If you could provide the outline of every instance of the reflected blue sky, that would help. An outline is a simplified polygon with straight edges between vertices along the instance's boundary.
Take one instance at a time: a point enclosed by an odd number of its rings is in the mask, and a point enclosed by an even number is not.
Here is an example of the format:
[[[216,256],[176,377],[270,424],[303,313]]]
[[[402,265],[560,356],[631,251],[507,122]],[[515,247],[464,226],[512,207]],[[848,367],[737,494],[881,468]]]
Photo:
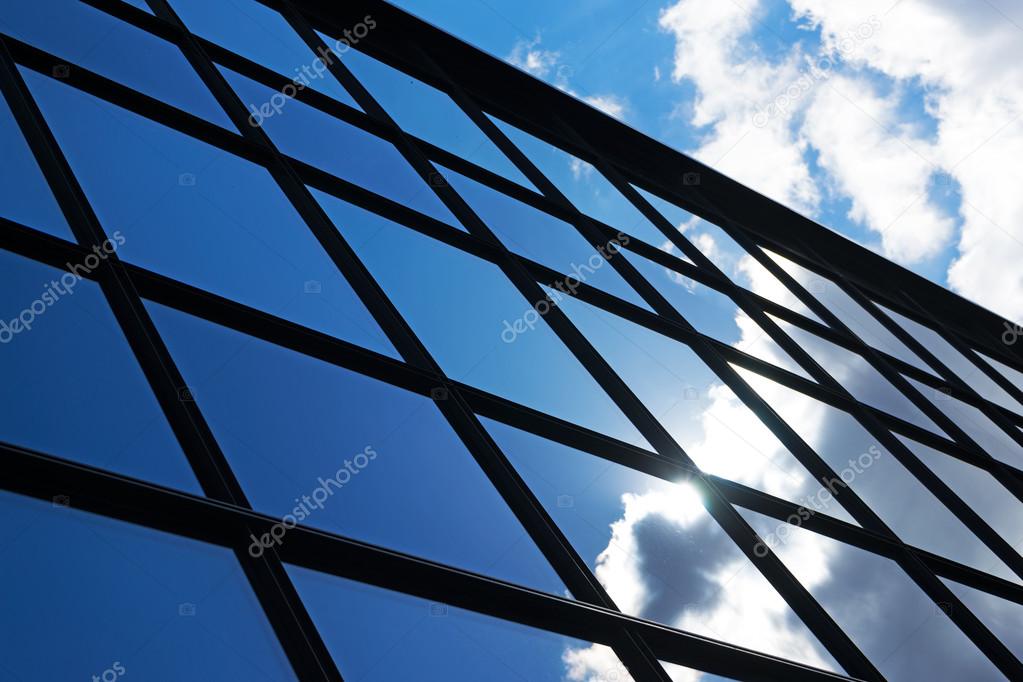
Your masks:
[[[302,506],[306,524],[566,597],[560,580],[431,400],[148,302],[149,311],[254,508],[281,517]],[[129,262],[394,358],[394,348],[265,169],[78,91],[57,77],[21,72],[105,229],[124,236],[117,253]],[[289,679],[287,666],[232,555],[222,550],[3,493],[0,502],[13,522],[3,529],[4,576],[12,583],[56,586],[39,611],[36,590],[11,594],[0,626],[16,654],[0,663],[0,678],[85,679],[119,660],[137,677]],[[691,487],[647,476],[485,418],[483,425],[619,606],[629,613],[752,649],[831,669],[838,665],[713,521]],[[651,446],[497,266],[315,189],[309,191],[449,377],[641,448]],[[0,347],[0,372],[4,377],[0,439],[189,492],[200,489],[97,285],[81,280]],[[290,572],[346,679],[624,680],[620,663],[609,649],[294,568]],[[688,346],[549,289],[560,308],[702,469],[844,521],[854,522],[765,425]],[[802,582],[892,681],[1000,679],[994,669],[895,564],[817,535],[743,512]],[[905,542],[1018,583],[1017,577],[850,415],[744,369],[739,372],[761,396],[851,486]],[[5,12],[0,29],[229,129],[228,119],[175,48],[80,3],[50,1]],[[461,230],[462,226],[390,143],[294,100],[261,122],[281,151]],[[509,249],[567,274],[585,265],[582,281],[641,307],[649,307],[574,227],[444,167],[441,174]],[[405,129],[526,187],[526,179],[444,94],[353,51],[345,62]],[[247,0],[218,3],[171,0],[192,30],[289,77],[315,58],[275,11]],[[697,330],[779,367],[808,375],[728,297],[627,250],[621,253]],[[595,168],[501,121],[496,123],[579,209],[655,247],[681,255]],[[0,106],[0,215],[65,239],[72,236],[6,106]],[[706,257],[742,287],[813,319],[817,317],[721,229],[659,199],[645,195]],[[782,328],[859,400],[942,435],[937,427],[861,357],[783,321]],[[1022,503],[986,472],[908,439],[906,445],[1016,548],[1023,543]],[[779,264],[868,343],[926,371],[935,372],[830,281],[772,254]],[[1,321],[7,325],[40,298],[61,271],[0,251]],[[1023,449],[975,408],[913,383],[995,457],[1023,469]],[[987,399],[1019,413],[1023,407],[934,332],[891,311],[892,318]],[[1019,606],[952,586],[1018,652]],[[274,92],[224,68],[225,77],[247,106],[269,101]],[[52,619],[69,648],[33,669]],[[354,107],[350,94],[327,75],[309,86]],[[714,676],[672,667],[676,682],[718,682]],[[176,599],[198,605],[198,617],[178,615]],[[1017,385],[1023,373],[990,362]]]

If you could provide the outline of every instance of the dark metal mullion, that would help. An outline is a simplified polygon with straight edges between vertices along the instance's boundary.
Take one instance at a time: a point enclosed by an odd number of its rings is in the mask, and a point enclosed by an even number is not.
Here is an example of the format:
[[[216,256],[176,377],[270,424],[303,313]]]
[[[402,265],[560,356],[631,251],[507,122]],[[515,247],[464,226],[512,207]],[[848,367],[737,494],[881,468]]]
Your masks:
[[[703,661],[710,661],[704,671],[736,679],[810,682],[847,681],[851,678],[687,633],[607,609],[548,594],[379,547],[325,531],[299,526],[289,530],[288,542],[279,546],[284,562],[429,600],[443,601],[457,607],[592,642],[608,643],[623,626],[639,631],[652,645],[657,658],[698,669]],[[1,442],[0,453],[5,463],[5,476],[0,481],[1,489],[47,501],[57,494],[69,494],[81,510],[205,542],[229,546],[237,534],[252,528],[258,533],[268,532],[280,519],[236,505],[200,497]]]
[[[160,336],[133,284],[128,271],[113,252],[99,267],[96,280],[190,466],[205,493],[216,499],[247,506],[246,498],[196,403],[181,394],[187,390],[185,381]],[[4,43],[0,40],[0,85],[24,135],[77,241],[86,248],[109,243],[108,238],[14,63]],[[281,566],[269,556],[254,558],[247,552],[247,536],[242,534],[233,543],[234,553],[295,671],[312,680],[340,682],[340,676],[331,676],[323,666],[325,649],[317,649],[316,635],[310,620],[295,616],[294,602],[298,599]]]
[[[920,480],[922,484],[944,504],[1000,558],[1019,575],[1023,575],[1023,558],[999,535],[911,452],[874,418],[872,413],[856,407],[852,413],[859,423],[885,444],[887,449]],[[937,605],[951,605],[948,615],[964,633],[1007,677],[1023,676],[1023,663],[996,637],[920,559],[904,545],[903,556],[896,560]],[[805,304],[826,322],[837,327],[852,338],[858,338],[847,326],[809,293],[744,234],[729,230],[732,237],[786,286]],[[887,379],[892,372],[881,360],[868,357],[872,349],[859,341],[872,365]],[[824,371],[822,377],[841,391],[846,390]],[[922,401],[926,401],[913,387],[906,385]],[[902,391],[911,400],[911,394]]]
[[[168,278],[126,263],[125,268],[142,297],[273,344],[426,396],[444,380],[429,373],[393,359]],[[468,401],[474,412],[541,437],[668,481],[675,481],[694,472],[677,461],[575,425],[469,386],[459,385],[459,391]],[[89,251],[63,240],[0,218],[0,246],[60,268],[83,257]],[[959,582],[1023,605],[1023,588],[936,555],[912,548],[936,572]],[[871,531],[822,515],[815,515],[801,524],[805,527],[832,538],[891,558],[898,544]],[[709,475],[732,503],[789,523],[798,516],[798,506],[744,485]]]
[[[415,365],[426,367],[440,375],[440,369],[341,236],[264,132],[247,125],[247,113],[240,101],[190,34],[184,33],[180,46],[193,66],[245,136],[270,151],[271,159],[269,170],[305,221],[401,353]],[[607,596],[579,558],[516,473],[502,456],[450,382],[440,387],[449,390],[449,395],[437,401],[443,413],[526,530],[576,596],[599,603]],[[149,0],[151,6],[164,20],[180,25],[180,20],[163,0]]]
[[[700,472],[694,479],[706,494],[704,499],[711,515],[843,666],[868,679],[883,679],[879,672],[772,551],[761,557],[754,549],[761,540],[710,480]],[[638,411],[644,420],[652,420],[655,431],[659,432],[657,442],[648,438],[658,451],[679,459],[689,467],[699,470],[685,452],[627,388],[624,392],[608,390],[612,398],[627,415],[630,410]],[[500,146],[507,147],[510,143],[495,125],[484,117],[478,107],[452,84],[451,89],[456,101],[492,140],[505,138]],[[685,329],[693,330],[687,321],[644,279],[640,278],[638,290],[653,307],[662,309],[664,315]],[[697,337],[694,349],[705,362],[716,357],[718,362],[708,362],[713,367],[717,365],[719,373],[731,374],[733,379],[744,385],[732,387],[742,392],[746,387],[737,374]],[[513,162],[522,163],[521,171],[539,179],[542,175],[524,155],[517,154]],[[606,369],[624,386],[603,359],[599,358],[599,363],[595,368],[583,363],[595,377]],[[571,349],[578,333],[569,322],[565,333],[558,333]],[[545,317],[556,331],[561,312],[554,306]],[[571,222],[585,235],[586,218],[575,209],[576,220]],[[510,267],[505,271],[514,282],[518,277],[514,260],[509,258]],[[639,277],[638,272],[627,268],[619,271],[627,280]],[[583,355],[593,349],[586,340],[581,337]],[[551,199],[564,201],[567,208],[575,208],[559,193]],[[470,210],[465,220],[469,223],[480,221]],[[528,296],[528,284],[519,288]],[[553,186],[548,182],[541,182],[541,186]],[[641,424],[634,421],[638,429]]]
[[[934,495],[996,555],[1008,565],[1017,575],[1023,576],[1023,559],[1012,545],[998,533],[939,477],[927,467],[902,443],[892,436],[891,432],[875,418],[874,413],[862,410],[859,402],[851,395],[793,339],[749,299],[742,287],[734,286],[731,296],[747,314],[764,329],[773,340],[817,380],[839,393],[853,407],[850,411],[855,419],[876,438]],[[662,228],[668,222],[657,214],[644,198],[625,184],[613,169],[609,167],[609,179],[625,193],[627,197],[649,211],[654,211],[654,216],[662,221]],[[852,330],[847,327],[841,330],[844,334],[853,335]]]
[[[617,609],[613,601],[510,463],[480,424],[463,398],[456,392],[452,396],[463,408],[458,418],[463,424],[458,433],[511,509],[515,512],[531,536],[574,593],[588,601]],[[477,217],[473,225],[467,204],[449,187],[438,187],[430,179],[436,170],[422,152],[408,139],[385,111],[339,59],[325,61],[332,74],[353,96],[363,109],[392,128],[397,150],[434,190],[453,214],[467,224],[471,232],[491,245],[499,243]],[[667,674],[651,655],[643,643],[634,641],[628,633],[623,633],[622,644],[613,648],[633,675],[643,682],[670,682]],[[287,3],[282,3],[282,15],[313,51],[319,54],[333,54],[299,14],[293,11]],[[508,259],[498,266],[514,262]],[[540,288],[532,282],[538,294]]]

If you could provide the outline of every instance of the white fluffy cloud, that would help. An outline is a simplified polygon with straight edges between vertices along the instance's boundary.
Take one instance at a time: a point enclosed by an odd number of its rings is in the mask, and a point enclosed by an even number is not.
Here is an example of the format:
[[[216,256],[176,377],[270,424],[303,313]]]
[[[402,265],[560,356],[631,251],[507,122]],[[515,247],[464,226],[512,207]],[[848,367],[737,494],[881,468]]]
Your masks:
[[[510,63],[537,77],[547,81],[563,91],[620,120],[624,120],[628,110],[628,102],[623,98],[611,93],[601,93],[589,95],[580,94],[570,83],[572,72],[571,66],[564,62],[559,51],[542,49],[541,38],[537,36],[531,40],[519,40],[505,58]]]
[[[759,1],[710,3],[680,0],[662,11],[659,24],[676,38],[673,79],[692,81],[698,93],[690,124],[708,128],[700,147],[692,151],[699,159],[795,209],[814,215],[824,190],[851,201],[850,218],[875,233],[883,254],[907,265],[924,262],[953,243],[959,249],[946,277],[952,289],[1012,319],[1023,319],[1023,196],[1018,190],[1023,177],[1018,161],[1023,152],[1023,13],[1018,4],[968,3],[951,0],[866,0],[852,4],[822,0],[789,0],[794,18],[821,30],[821,43],[810,56],[795,46],[785,58],[764,59],[756,47],[757,20],[765,9]],[[951,178],[961,190],[962,202],[957,212],[931,200],[935,178]],[[910,87],[925,91],[927,112],[937,124],[935,133],[921,127],[919,112],[906,114],[904,96]],[[813,178],[806,160],[811,149],[827,177]],[[763,112],[776,103],[782,111]]]

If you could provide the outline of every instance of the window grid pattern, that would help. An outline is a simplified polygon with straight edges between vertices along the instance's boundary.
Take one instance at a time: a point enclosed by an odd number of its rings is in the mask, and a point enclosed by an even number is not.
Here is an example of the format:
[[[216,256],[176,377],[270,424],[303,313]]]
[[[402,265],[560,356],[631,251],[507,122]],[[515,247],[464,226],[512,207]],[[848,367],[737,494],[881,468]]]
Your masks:
[[[673,482],[685,476],[704,493],[708,510],[848,673],[856,679],[883,680],[881,673],[773,553],[755,551],[760,539],[735,509],[741,506],[784,521],[799,513],[796,505],[732,481],[703,473],[590,342],[555,305],[544,320],[654,448],[649,452],[448,378],[306,188],[313,187],[497,265],[533,307],[548,299],[540,285],[564,282],[566,275],[509,251],[437,171],[436,162],[570,223],[594,248],[625,236],[628,250],[728,296],[807,372],[812,382],[697,331],[625,258],[611,256],[609,263],[649,306],[653,313],[582,282],[573,296],[686,345],[761,419],[819,481],[835,480],[837,473],[747,383],[734,367],[744,368],[849,413],[1018,576],[1023,577],[1023,557],[893,434],[902,434],[986,471],[1023,501],[1023,471],[991,456],[903,376],[978,408],[1001,431],[1023,446],[1023,417],[985,399],[873,302],[868,293],[835,274],[822,259],[802,264],[826,276],[935,371],[936,377],[867,344],[770,256],[741,225],[722,221],[720,227],[822,321],[824,326],[736,284],[632,187],[622,173],[562,122],[562,139],[588,151],[588,159],[692,264],[581,213],[419,46],[414,48],[460,108],[538,189],[538,194],[401,130],[340,59],[329,70],[367,114],[310,89],[299,90],[296,99],[391,142],[466,229],[468,234],[281,153],[262,130],[247,124],[248,112],[215,67],[220,64],[279,90],[291,80],[187,31],[166,0],[148,0],[152,15],[116,0],[92,0],[86,3],[176,44],[241,132],[233,133],[3,35],[2,91],[76,237],[76,245],[4,219],[0,247],[62,268],[108,238],[18,71],[18,65],[53,77],[55,64],[70,66],[70,85],[264,166],[403,357],[401,362],[123,262],[115,256],[89,277],[98,282],[209,500],[193,498],[8,444],[1,445],[11,464],[4,488],[43,497],[69,491],[90,510],[232,547],[290,660],[302,679],[341,680],[341,675],[282,565],[286,561],[611,645],[636,680],[668,680],[658,658],[742,680],[769,677],[816,680],[844,678],[624,616],[479,422],[479,414]],[[250,535],[265,532],[276,520],[254,512],[196,403],[180,397],[186,383],[141,301],[156,301],[216,323],[431,397],[579,603],[572,603],[302,527],[286,545],[255,560],[245,551]],[[948,578],[1023,605],[1023,587],[906,544],[848,487],[835,494],[861,527],[818,514],[801,524],[812,531],[893,559],[1009,679],[1023,678],[1023,665],[939,578]],[[860,355],[948,436],[943,436],[858,401],[783,330],[774,317],[818,335]],[[959,339],[917,307],[907,291],[902,313],[928,325],[1017,401],[1023,393]],[[288,2],[264,2],[281,14],[312,51],[325,47],[304,13]]]

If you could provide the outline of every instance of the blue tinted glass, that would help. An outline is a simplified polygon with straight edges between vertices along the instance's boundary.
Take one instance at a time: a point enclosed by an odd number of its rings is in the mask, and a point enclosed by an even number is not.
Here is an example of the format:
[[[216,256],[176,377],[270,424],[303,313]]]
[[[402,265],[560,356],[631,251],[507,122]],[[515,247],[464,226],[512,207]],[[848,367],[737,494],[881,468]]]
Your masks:
[[[565,297],[558,304],[653,414],[704,471],[737,481],[799,504],[818,497],[823,490],[774,435],[702,361],[690,347],[576,300]],[[843,514],[836,503],[827,513]]]
[[[862,356],[830,342],[785,321],[777,320],[778,324],[826,371],[856,399],[912,423],[937,433],[942,433],[939,428]]]
[[[0,439],[116,472],[199,493],[199,487],[180,448],[96,283],[0,250],[0,286],[3,292],[0,316],[0,372],[4,385],[0,401]],[[97,263],[74,263],[80,270]]]
[[[742,311],[728,296],[634,253],[625,252],[626,257],[639,271],[675,308],[698,331],[737,348],[758,358],[810,379],[809,375],[754,321]]]
[[[5,100],[0,96],[0,157],[5,161],[0,166],[0,216],[72,241],[74,238],[68,225]]]
[[[705,510],[699,494],[690,484],[664,481],[491,421],[485,421],[487,428],[620,609],[627,613],[701,635],[833,670],[836,664],[759,572]]]
[[[908,379],[925,397],[929,399],[965,432],[971,438],[991,456],[1016,467],[1023,467],[1023,448],[977,408],[959,400],[944,392],[924,385],[912,379]]]
[[[1023,552],[1023,503],[1011,493],[989,473],[979,468],[904,437],[899,437],[911,450],[960,497],[1010,544]]]
[[[28,74],[31,87],[102,224],[119,226],[126,238],[119,255],[128,261],[270,313],[387,354],[395,355],[389,343],[266,169],[48,79]]]
[[[361,682],[392,682],[396,680],[415,680],[425,682],[455,682],[485,680],[496,682],[593,682],[597,670],[620,676],[601,679],[629,682],[628,674],[610,649],[487,616],[298,567],[286,567],[345,679]]]
[[[754,293],[817,322],[822,322],[797,296],[762,264],[753,257],[744,252],[735,263],[731,276],[740,285]],[[694,243],[706,254],[715,250],[718,239],[710,238],[698,239],[694,237]],[[704,222],[703,225],[709,227],[716,227]]]
[[[6,3],[4,12],[0,19],[0,30],[90,70],[229,129],[235,130],[226,114],[186,60],[178,47],[76,0],[40,0],[33,2]],[[63,76],[58,66],[52,74],[57,77]]]
[[[574,279],[604,290],[639,306],[650,309],[643,301],[610,265],[605,257],[614,258],[618,246],[604,247],[603,255],[590,245],[572,225],[448,169],[442,168],[445,178],[506,246],[511,250],[567,275],[569,279],[563,283],[570,286]]]
[[[943,612],[893,561],[794,526],[789,526],[785,541],[777,543],[775,550],[784,563],[890,682],[919,682],[924,679],[939,682],[1004,682],[1004,678]],[[761,536],[777,532],[778,520],[743,510],[743,514]]]
[[[812,272],[793,262],[775,253],[765,250],[767,254],[777,262],[795,279],[854,332],[861,340],[879,350],[883,351],[919,368],[932,373],[934,372],[892,333],[847,294],[832,280]]]
[[[379,283],[449,377],[461,381],[612,436],[643,445],[645,441],[524,298],[496,266],[327,195],[316,193],[320,202]]]
[[[1011,397],[979,368],[971,362],[935,331],[884,307],[883,310],[912,335],[965,383],[986,399],[1023,415],[1023,407]]]
[[[449,95],[354,49],[343,53],[342,60],[362,84],[402,129],[414,135],[509,179],[532,189],[532,186],[516,167],[472,121]]]
[[[341,178],[454,226],[461,226],[429,186],[414,170],[391,143],[297,101],[284,105],[278,114],[264,118],[261,124],[281,151],[288,155],[320,168]],[[272,90],[227,69],[222,69],[228,81],[243,99],[261,100],[271,96]]]
[[[300,523],[559,594],[566,590],[430,399],[231,331],[152,303],[150,308],[195,397],[255,509],[279,516],[292,515]],[[261,555],[258,543],[249,550]]]
[[[848,486],[905,542],[1011,580],[1017,580],[1013,573],[985,546],[889,452],[849,414],[740,368],[739,371],[765,400],[819,455],[834,471],[839,478],[828,486],[839,493]]]
[[[497,125],[539,169],[575,206],[578,210],[631,236],[657,246],[665,241],[664,237],[595,167],[560,149],[538,139],[498,119],[491,117]]]
[[[0,491],[0,507],[5,523],[0,580],[18,589],[5,589],[4,617],[0,619],[0,636],[6,644],[2,667],[4,680],[164,680],[297,680],[231,550]]]
[[[327,63],[308,47],[279,13],[254,0],[229,0],[225,2],[209,2],[205,0],[169,0],[172,6],[190,31],[242,56],[269,68],[305,87],[310,87],[354,107],[358,106],[348,93],[327,70]],[[251,112],[254,105],[258,110],[266,103],[270,102],[269,98],[246,100],[242,99]]]

